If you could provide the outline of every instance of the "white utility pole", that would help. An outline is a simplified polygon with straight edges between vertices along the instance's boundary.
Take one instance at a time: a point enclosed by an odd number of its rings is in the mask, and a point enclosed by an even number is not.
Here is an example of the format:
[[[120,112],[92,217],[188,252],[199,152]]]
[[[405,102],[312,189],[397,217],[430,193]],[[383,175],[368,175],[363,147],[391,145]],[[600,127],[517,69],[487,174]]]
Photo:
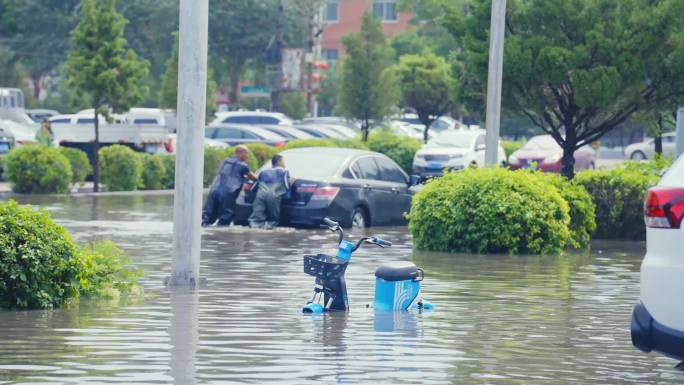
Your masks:
[[[676,133],[676,156],[678,157],[684,153],[684,106],[678,110],[677,116]]]
[[[207,59],[208,33],[208,0],[180,0],[179,57],[177,117],[177,151],[175,181],[173,243],[173,270],[169,285],[174,286],[198,286],[200,281],[199,277],[201,236],[201,212],[203,196],[204,131],[206,103]]]
[[[501,101],[503,69],[503,59],[505,32],[506,0],[492,0],[490,36],[489,64],[488,79],[486,121],[486,139],[485,164],[489,166],[493,166],[498,164],[498,150],[501,115]]]

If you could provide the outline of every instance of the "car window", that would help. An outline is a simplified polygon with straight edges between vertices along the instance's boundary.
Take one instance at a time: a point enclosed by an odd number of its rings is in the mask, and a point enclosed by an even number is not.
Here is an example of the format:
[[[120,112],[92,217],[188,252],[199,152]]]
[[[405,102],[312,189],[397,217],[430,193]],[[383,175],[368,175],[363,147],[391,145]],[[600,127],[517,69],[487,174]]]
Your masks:
[[[408,183],[404,174],[393,162],[388,159],[384,158],[376,157],[375,160],[379,168],[380,179],[384,181],[403,184]]]
[[[154,125],[158,124],[158,121],[156,119],[146,118],[143,118],[139,119],[134,119],[133,123],[136,124],[144,125],[148,124],[150,125]]]
[[[680,188],[684,187],[684,156],[680,156],[680,157],[669,169],[662,178],[659,184],[660,186],[671,187],[676,187]]]
[[[70,123],[71,120],[67,118],[63,118],[65,119],[55,119],[50,121],[51,124],[66,124]]]
[[[438,131],[442,131],[448,129],[449,125],[448,123],[441,120],[436,120],[430,125],[430,129]]]
[[[359,173],[357,174],[361,179],[380,180],[380,173],[377,165],[375,161],[372,157],[364,157],[357,160],[355,165],[358,169]]]
[[[218,127],[215,132],[214,134],[214,138],[223,139],[242,139],[243,137],[243,132],[240,130],[234,128]]]
[[[486,141],[486,137],[485,135],[481,135],[477,137],[475,143],[475,148],[476,148],[481,145],[485,145]]]
[[[258,136],[251,132],[247,131],[242,131],[243,138],[248,139],[260,139]]]
[[[95,122],[94,118],[80,118],[77,120],[77,124],[92,124]]]
[[[213,138],[216,130],[216,128],[212,127],[206,127],[205,130],[205,137],[208,138]]]
[[[667,136],[663,136],[663,138],[664,142],[669,143],[674,143],[676,141],[676,137],[673,135],[665,135]]]
[[[254,125],[259,124],[266,124],[275,125],[279,124],[279,120],[275,118],[266,116],[232,116],[223,120],[224,123],[245,124],[250,124]]]

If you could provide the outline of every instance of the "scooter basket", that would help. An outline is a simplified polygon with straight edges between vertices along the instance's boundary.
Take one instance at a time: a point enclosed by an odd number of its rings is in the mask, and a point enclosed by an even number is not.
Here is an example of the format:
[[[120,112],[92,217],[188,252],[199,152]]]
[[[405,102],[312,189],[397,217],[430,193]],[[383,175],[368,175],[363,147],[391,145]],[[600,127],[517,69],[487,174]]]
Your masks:
[[[323,254],[316,255],[304,255],[304,272],[323,281],[329,281],[337,278],[344,274],[348,263],[337,263],[333,262],[333,257]]]

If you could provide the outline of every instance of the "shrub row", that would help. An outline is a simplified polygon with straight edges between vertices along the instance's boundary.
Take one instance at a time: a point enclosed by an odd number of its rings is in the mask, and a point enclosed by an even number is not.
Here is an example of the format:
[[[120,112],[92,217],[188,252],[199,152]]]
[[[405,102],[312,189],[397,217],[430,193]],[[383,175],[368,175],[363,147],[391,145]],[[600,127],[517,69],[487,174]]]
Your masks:
[[[75,244],[64,228],[54,223],[47,212],[35,210],[27,206],[23,207],[12,201],[0,204],[0,308],[38,308],[42,309],[62,306],[82,296],[100,296],[117,298],[120,294],[138,290],[137,282],[141,274],[128,268],[128,261],[122,257],[121,251],[112,243],[104,243],[89,247],[80,247]]]
[[[13,150],[7,155],[5,176],[7,180],[11,182],[13,191],[19,193],[39,194],[54,193],[67,193],[73,177],[73,170],[68,158],[57,148],[38,146],[25,146]]]
[[[612,239],[641,240],[645,239],[645,228],[643,216],[643,205],[647,190],[659,181],[661,172],[671,164],[671,160],[660,158],[647,162],[627,162],[613,170],[589,170],[578,173],[572,182],[585,188],[593,198],[596,206],[596,218],[597,226],[594,236],[600,239]]]
[[[594,227],[594,207],[591,198],[585,190],[566,181],[558,176],[525,171],[514,171],[498,169],[470,169],[460,172],[450,173],[427,184],[424,189],[415,196],[409,216],[409,227],[417,248],[431,251],[489,253],[523,253],[540,254],[557,253],[568,247],[586,247]]]

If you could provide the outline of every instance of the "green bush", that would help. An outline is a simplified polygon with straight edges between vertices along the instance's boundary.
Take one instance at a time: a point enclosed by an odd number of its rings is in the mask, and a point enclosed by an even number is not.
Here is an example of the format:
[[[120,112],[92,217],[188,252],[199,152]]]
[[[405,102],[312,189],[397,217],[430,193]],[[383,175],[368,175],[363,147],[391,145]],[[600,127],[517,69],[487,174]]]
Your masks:
[[[160,190],[163,186],[162,182],[166,173],[163,158],[160,154],[142,154],[141,158],[142,168],[142,174],[140,180],[140,187],[145,190]]]
[[[59,149],[60,153],[68,159],[72,169],[73,175],[71,183],[78,184],[82,184],[92,172],[92,167],[89,159],[87,155],[84,151],[72,148],[60,147]]]
[[[673,161],[671,158],[666,158],[661,155],[656,155],[653,160],[645,161],[629,161],[625,162],[617,168],[622,168],[626,170],[633,171],[645,175],[660,176],[662,172],[671,166]]]
[[[448,252],[500,253],[528,253],[537,254],[558,253],[566,247],[570,236],[569,227],[570,223],[569,206],[558,191],[533,173],[512,171],[505,169],[468,169],[460,172],[449,173],[429,183],[414,197],[409,217],[409,227],[417,249]]]
[[[306,95],[301,92],[288,92],[282,94],[280,104],[280,112],[296,120],[303,119],[307,115]]]
[[[106,185],[109,191],[135,191],[139,185],[142,172],[142,162],[139,156],[133,150],[128,147],[120,145],[113,145],[100,149],[99,153],[100,161],[100,174],[102,183]]]
[[[56,148],[33,145],[14,149],[7,155],[5,176],[7,180],[11,182],[13,191],[19,193],[45,194],[50,193],[67,193],[73,176],[71,166],[68,159]]]
[[[512,153],[518,150],[523,147],[525,143],[521,141],[501,141],[501,145],[505,152],[506,158],[507,159],[509,158]]]
[[[0,203],[0,308],[37,308],[42,309],[62,306],[82,295],[111,296],[137,288],[137,281],[140,275],[126,267],[127,262],[113,244],[107,243],[84,249],[79,248],[63,228],[55,223],[47,212],[35,210],[28,206],[19,206],[14,200],[6,203]]]
[[[574,184],[565,178],[558,174],[537,172],[536,175],[556,188],[569,205],[569,212],[571,220],[569,225],[570,235],[568,246],[575,248],[585,248],[589,246],[592,234],[596,228],[596,208],[592,196],[580,185]]]
[[[645,228],[643,216],[643,205],[647,189],[657,183],[660,177],[656,174],[650,172],[648,167],[627,165],[613,170],[589,170],[578,173],[572,183],[583,186],[593,198],[596,206],[596,221],[597,225],[594,236],[601,239],[621,239],[634,240],[645,239]]]
[[[371,151],[381,152],[393,160],[408,174],[412,174],[413,166],[413,159],[417,151],[421,148],[422,144],[419,140],[407,137],[401,137],[382,130],[376,132],[372,132],[367,143],[368,147]]]
[[[165,155],[167,156],[162,156],[162,160],[164,167],[165,172],[161,182],[163,189],[173,189],[175,185],[175,163],[176,159],[175,155]]]
[[[246,146],[250,151],[251,154],[255,157],[257,166],[252,169],[256,169],[260,167],[267,162],[270,162],[273,156],[280,152],[280,149],[275,147],[259,143],[255,143],[253,144],[247,144]]]

